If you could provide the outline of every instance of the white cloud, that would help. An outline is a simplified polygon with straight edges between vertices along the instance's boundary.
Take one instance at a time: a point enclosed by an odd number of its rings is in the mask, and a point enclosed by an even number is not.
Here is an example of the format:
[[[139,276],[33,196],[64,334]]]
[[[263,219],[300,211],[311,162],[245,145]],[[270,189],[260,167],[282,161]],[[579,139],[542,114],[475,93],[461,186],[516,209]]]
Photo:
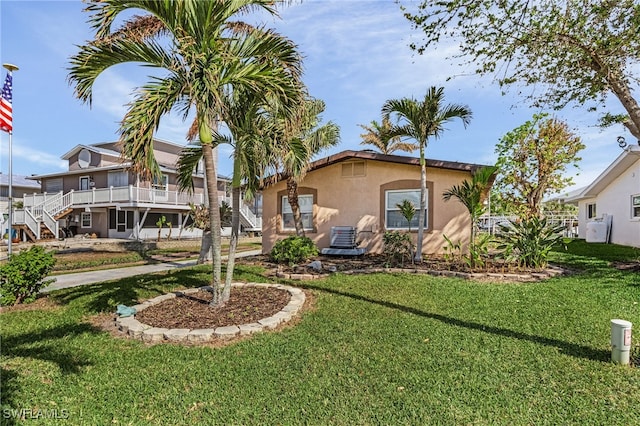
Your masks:
[[[31,142],[14,136],[12,142],[12,153],[11,157],[12,163],[12,173],[18,175],[32,175],[34,168],[41,167],[54,170],[56,172],[67,170],[68,163],[59,157],[64,153],[56,154],[45,152],[38,148],[34,148]],[[0,147],[2,169],[8,172],[9,156],[9,147],[8,138],[5,133],[2,133],[2,144]]]

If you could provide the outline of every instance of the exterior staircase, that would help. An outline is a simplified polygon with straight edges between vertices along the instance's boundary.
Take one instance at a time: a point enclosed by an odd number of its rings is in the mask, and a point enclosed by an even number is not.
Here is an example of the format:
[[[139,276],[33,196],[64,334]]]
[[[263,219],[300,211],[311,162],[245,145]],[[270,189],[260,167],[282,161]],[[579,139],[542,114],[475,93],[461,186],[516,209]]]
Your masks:
[[[71,207],[72,203],[72,193],[64,194],[61,192],[53,195],[44,194],[32,205],[25,205],[23,209],[15,211],[14,227],[22,229],[27,237],[34,242],[41,239],[50,239],[59,237],[59,227],[58,220],[64,217],[73,211]]]
[[[252,232],[262,232],[262,218],[255,215],[248,205],[241,201],[240,212],[240,223],[245,231]],[[232,199],[228,197],[222,197],[218,200],[221,202],[223,201],[231,206],[232,204]]]

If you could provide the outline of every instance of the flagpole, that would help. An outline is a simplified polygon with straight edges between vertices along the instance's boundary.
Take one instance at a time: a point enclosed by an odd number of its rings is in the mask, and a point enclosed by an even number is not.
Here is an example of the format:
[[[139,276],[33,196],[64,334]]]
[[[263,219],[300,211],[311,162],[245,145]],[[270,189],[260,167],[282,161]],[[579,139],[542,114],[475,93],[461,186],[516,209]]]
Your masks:
[[[13,228],[12,230],[13,222],[13,208],[12,185],[13,178],[12,171],[12,136],[13,132],[11,126],[11,130],[9,132],[9,167],[8,174],[9,172],[8,187],[8,203],[9,207],[8,222],[8,248],[7,252],[10,259],[12,253],[12,244]],[[6,69],[12,74],[12,71],[20,69],[18,67],[12,64],[8,63],[4,63],[3,66]]]
[[[9,208],[8,217],[8,250],[7,252],[10,259],[12,252],[12,238],[13,232],[12,228],[13,220],[13,209],[12,186],[12,136],[13,132],[11,130],[9,133],[9,166],[8,171],[9,175],[8,184],[8,204]]]

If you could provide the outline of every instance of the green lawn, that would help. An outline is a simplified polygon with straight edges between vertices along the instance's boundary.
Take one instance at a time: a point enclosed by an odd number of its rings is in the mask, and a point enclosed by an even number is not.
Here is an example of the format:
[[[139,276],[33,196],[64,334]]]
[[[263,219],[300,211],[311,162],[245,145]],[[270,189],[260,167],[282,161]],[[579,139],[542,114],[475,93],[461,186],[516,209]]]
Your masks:
[[[640,337],[640,274],[611,268],[609,261],[638,259],[638,250],[576,242],[553,254],[553,260],[573,268],[574,274],[540,283],[513,284],[487,283],[413,275],[335,275],[328,279],[297,284],[314,294],[314,309],[306,311],[298,324],[276,333],[267,333],[221,348],[166,345],[146,346],[140,342],[115,338],[85,322],[88,315],[113,311],[118,303],[128,304],[185,286],[205,285],[209,267],[178,270],[165,275],[147,276],[55,292],[49,296],[58,306],[2,314],[2,422],[12,424],[10,408],[31,415],[67,416],[69,423],[80,425],[115,424],[153,425],[232,424],[452,424],[524,425],[557,424],[593,425],[608,424],[637,424],[640,414],[640,368],[610,364],[609,319],[622,318],[633,322]],[[265,281],[256,270],[240,266],[238,279]],[[634,341],[634,357],[640,356],[639,336]],[[40,418],[38,424],[57,424],[60,420]]]

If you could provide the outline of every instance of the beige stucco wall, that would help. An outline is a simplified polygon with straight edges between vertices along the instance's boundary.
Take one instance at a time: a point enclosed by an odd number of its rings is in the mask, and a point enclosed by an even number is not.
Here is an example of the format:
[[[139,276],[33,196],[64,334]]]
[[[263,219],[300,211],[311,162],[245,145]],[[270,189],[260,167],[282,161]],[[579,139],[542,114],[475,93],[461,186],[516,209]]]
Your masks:
[[[300,193],[316,193],[316,198],[313,208],[315,232],[305,232],[321,248],[330,247],[330,230],[332,226],[353,226],[357,227],[359,247],[366,247],[369,252],[378,253],[382,251],[382,237],[384,233],[384,189],[419,189],[420,171],[418,166],[366,160],[365,176],[357,177],[342,177],[342,162],[309,172],[300,186]],[[442,192],[470,177],[469,172],[432,168],[427,168],[427,179],[430,190],[429,198],[430,226],[424,235],[423,254],[441,253],[445,243],[443,234],[455,241],[468,242],[470,221],[468,213],[462,204],[454,200],[445,203],[442,198]],[[263,229],[262,248],[264,253],[268,253],[278,239],[282,239],[291,234],[280,231],[281,218],[280,213],[281,197],[286,194],[286,182],[279,183],[263,191]],[[415,242],[417,234],[416,230],[412,230],[412,235]]]

